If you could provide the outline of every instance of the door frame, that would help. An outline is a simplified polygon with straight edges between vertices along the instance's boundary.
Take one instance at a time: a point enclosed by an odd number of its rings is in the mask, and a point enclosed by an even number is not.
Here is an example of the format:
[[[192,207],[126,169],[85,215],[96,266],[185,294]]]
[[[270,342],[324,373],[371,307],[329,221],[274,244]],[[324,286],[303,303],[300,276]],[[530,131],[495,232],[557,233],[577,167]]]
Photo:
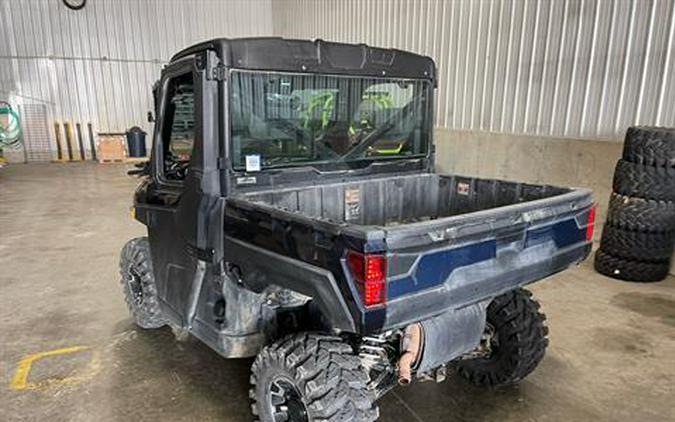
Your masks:
[[[213,229],[222,229],[222,213],[218,212],[222,200],[220,196],[220,180],[218,172],[218,154],[212,154],[219,149],[219,131],[217,126],[220,103],[218,99],[218,83],[208,78],[199,54],[171,64],[162,72],[159,88],[159,101],[156,111],[157,119],[153,135],[153,145],[151,150],[150,183],[147,189],[148,203],[143,204],[147,214],[148,231],[160,304],[165,314],[174,324],[189,328],[194,315],[197,299],[203,283],[205,268],[210,262],[204,258],[202,251],[214,250],[222,242],[223,234],[214,234]],[[166,112],[169,101],[169,89],[171,81],[190,72],[193,76],[194,105],[194,142],[187,177],[179,181],[169,180],[164,177],[164,160]],[[178,279],[171,279],[169,269],[180,269]],[[158,246],[157,242],[166,242]],[[219,250],[222,256],[222,246]]]

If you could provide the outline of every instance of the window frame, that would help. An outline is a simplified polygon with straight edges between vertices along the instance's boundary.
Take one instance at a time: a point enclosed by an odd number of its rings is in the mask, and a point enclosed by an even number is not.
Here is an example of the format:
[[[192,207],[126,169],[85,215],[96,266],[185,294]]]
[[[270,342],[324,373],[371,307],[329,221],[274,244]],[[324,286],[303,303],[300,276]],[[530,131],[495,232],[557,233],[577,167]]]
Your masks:
[[[235,68],[230,68],[228,74],[227,97],[228,95],[227,125],[226,129],[229,155],[228,160],[229,165],[235,173],[248,173],[245,167],[235,166],[234,141],[232,134],[232,107],[229,103],[233,97],[233,73],[264,74],[280,74],[298,76],[313,76],[317,75],[350,79],[368,78],[397,79],[404,79],[422,83],[425,91],[423,107],[425,116],[422,126],[426,131],[427,135],[425,152],[408,156],[401,156],[370,158],[364,157],[352,162],[368,162],[367,168],[375,162],[389,162],[417,160],[421,158],[433,161],[434,149],[434,138],[433,134],[434,122],[433,109],[432,105],[434,101],[434,86],[432,82],[424,78],[400,78],[395,75],[348,75],[328,73],[324,74],[318,74],[303,72],[272,70],[258,70]],[[320,166],[332,164],[330,160],[311,162],[299,162],[286,165],[277,165],[269,167],[261,167],[260,172],[275,171],[292,168],[312,167],[316,169]],[[333,169],[325,171],[336,171]]]
[[[171,82],[178,78],[191,74],[192,76],[195,106],[193,110],[195,121],[195,132],[194,137],[198,136],[197,130],[198,124],[197,105],[197,101],[200,101],[197,89],[197,80],[198,74],[194,67],[194,57],[188,57],[173,64],[165,69],[160,82],[161,90],[159,105],[157,112],[157,119],[155,123],[155,131],[153,147],[153,177],[158,187],[172,190],[183,189],[186,180],[170,180],[165,177],[165,162],[164,147],[167,141],[164,137],[166,118],[166,112],[169,101],[169,87]],[[194,164],[196,139],[194,139],[193,144],[189,167],[191,170]]]

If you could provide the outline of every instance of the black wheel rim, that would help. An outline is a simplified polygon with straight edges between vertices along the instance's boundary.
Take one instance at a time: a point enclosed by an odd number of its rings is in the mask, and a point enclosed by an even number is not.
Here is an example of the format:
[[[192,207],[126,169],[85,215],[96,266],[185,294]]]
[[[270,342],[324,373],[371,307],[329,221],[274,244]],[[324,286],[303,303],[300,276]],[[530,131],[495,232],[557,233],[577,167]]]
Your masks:
[[[127,272],[127,285],[134,301],[138,305],[142,304],[144,296],[142,282],[140,274],[131,266],[130,266]]]
[[[307,410],[305,405],[298,390],[292,382],[283,378],[276,378],[270,385],[270,403],[272,411],[273,420],[276,422],[308,422]]]
[[[494,357],[497,352],[499,348],[499,340],[498,336],[497,331],[491,323],[487,322],[486,323],[483,335],[481,339],[481,347],[485,352],[487,359]]]

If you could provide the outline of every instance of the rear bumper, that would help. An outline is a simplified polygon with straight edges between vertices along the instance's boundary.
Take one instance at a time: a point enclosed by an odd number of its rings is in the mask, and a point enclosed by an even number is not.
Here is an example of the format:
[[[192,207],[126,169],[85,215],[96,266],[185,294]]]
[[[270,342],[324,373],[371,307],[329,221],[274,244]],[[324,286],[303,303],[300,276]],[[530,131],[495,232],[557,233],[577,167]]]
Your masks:
[[[451,272],[444,282],[434,287],[398,298],[387,302],[385,320],[382,331],[406,326],[411,323],[424,320],[447,311],[460,308],[493,298],[505,292],[547,277],[582,261],[590,254],[592,243],[585,241],[562,248],[557,248],[554,242],[547,242],[521,250],[501,249],[494,258],[458,268]]]

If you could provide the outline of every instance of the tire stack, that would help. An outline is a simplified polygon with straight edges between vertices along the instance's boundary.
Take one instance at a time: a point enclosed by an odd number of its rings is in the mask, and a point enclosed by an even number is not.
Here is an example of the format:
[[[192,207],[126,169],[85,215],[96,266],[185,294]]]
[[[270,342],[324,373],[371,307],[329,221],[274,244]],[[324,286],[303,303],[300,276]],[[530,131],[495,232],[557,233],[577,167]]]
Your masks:
[[[675,238],[675,129],[652,127],[630,127],[626,134],[622,157],[616,165],[613,182],[613,192],[610,197],[606,221],[601,238],[600,247],[595,256],[595,268],[597,272],[616,279],[641,282],[659,281],[667,276]]]

